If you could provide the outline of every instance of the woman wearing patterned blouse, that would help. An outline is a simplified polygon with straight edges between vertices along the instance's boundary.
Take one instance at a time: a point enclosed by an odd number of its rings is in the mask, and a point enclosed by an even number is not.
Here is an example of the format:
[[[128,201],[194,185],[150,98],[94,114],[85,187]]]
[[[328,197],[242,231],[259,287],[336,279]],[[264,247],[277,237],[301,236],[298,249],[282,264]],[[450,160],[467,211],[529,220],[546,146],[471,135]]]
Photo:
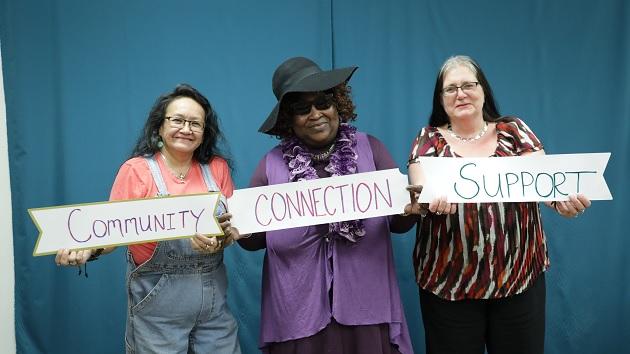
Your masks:
[[[472,203],[450,204],[443,198],[437,198],[428,204],[415,204],[413,212],[422,215],[418,222],[414,260],[426,340],[427,353],[484,353],[485,348],[490,353],[544,353],[545,303],[545,284],[543,272],[550,266],[538,202],[500,203]],[[418,193],[424,181],[424,172],[417,158],[423,156],[456,157],[495,157],[545,154],[541,142],[523,121],[515,117],[502,117],[498,112],[490,86],[478,64],[466,56],[450,57],[443,65],[436,80],[433,101],[433,109],[428,126],[422,129],[413,143],[409,161],[409,176]],[[576,217],[590,206],[590,201],[582,195],[577,195],[564,202],[546,203],[564,217]]]

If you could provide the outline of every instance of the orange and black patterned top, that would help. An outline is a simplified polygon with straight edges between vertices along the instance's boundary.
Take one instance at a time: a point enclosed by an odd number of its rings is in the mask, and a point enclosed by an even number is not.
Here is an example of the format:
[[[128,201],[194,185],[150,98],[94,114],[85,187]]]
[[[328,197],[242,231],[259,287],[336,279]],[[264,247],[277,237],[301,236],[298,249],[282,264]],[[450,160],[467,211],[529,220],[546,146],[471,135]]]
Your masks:
[[[537,202],[514,202],[510,203],[459,203],[455,214],[445,215],[428,214],[418,222],[416,233],[416,243],[413,255],[417,281],[420,287],[444,299],[450,300],[502,298],[520,293],[527,289],[541,273],[550,267],[545,237],[543,230],[539,206]],[[543,149],[542,144],[526,124],[516,117],[502,117],[497,122],[497,148],[492,157],[515,156]],[[409,163],[415,162],[418,156],[460,157],[451,148],[436,127],[427,126],[420,131],[412,146]]]

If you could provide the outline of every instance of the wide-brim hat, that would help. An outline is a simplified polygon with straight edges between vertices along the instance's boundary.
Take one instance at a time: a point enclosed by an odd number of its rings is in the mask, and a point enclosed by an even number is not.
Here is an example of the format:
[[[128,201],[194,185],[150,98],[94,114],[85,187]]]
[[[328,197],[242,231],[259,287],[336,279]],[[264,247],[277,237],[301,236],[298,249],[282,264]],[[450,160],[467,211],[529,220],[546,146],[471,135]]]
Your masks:
[[[286,94],[293,92],[314,92],[327,90],[336,86],[349,80],[357,68],[356,66],[325,71],[320,68],[317,64],[308,58],[300,57],[293,57],[283,62],[275,71],[272,80],[272,89],[278,101],[270,114],[260,127],[259,132],[270,134],[277,122],[279,109]]]

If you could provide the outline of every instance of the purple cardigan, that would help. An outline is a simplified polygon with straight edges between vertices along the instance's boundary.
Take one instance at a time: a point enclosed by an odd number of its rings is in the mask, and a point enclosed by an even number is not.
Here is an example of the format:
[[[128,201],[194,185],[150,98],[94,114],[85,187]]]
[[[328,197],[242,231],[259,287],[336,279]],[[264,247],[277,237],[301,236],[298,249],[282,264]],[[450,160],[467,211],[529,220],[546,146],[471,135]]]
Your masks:
[[[408,354],[413,352],[401,302],[394,265],[388,216],[363,220],[366,234],[357,244],[333,237],[327,239],[328,225],[321,225],[266,232],[266,252],[263,271],[261,327],[260,347],[264,347],[269,343],[286,341],[311,336],[326,327],[333,317],[342,325],[367,325],[389,323],[390,341],[397,345],[402,354]],[[283,159],[281,149],[277,146],[264,156],[268,184],[288,183],[289,171]],[[357,133],[358,172],[376,171],[370,140],[364,133]]]

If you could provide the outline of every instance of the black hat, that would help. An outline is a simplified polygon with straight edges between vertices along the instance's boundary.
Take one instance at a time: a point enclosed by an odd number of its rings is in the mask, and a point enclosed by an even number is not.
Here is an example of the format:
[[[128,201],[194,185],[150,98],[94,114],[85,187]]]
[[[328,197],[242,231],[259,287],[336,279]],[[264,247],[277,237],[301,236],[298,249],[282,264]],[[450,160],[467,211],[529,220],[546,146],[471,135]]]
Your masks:
[[[325,91],[349,80],[353,73],[358,67],[355,66],[327,71],[323,71],[318,65],[311,60],[303,57],[294,57],[285,61],[275,70],[272,81],[272,89],[278,101],[274,108],[259,129],[259,132],[268,133],[276,126],[279,108],[285,95],[291,92],[310,92]]]

